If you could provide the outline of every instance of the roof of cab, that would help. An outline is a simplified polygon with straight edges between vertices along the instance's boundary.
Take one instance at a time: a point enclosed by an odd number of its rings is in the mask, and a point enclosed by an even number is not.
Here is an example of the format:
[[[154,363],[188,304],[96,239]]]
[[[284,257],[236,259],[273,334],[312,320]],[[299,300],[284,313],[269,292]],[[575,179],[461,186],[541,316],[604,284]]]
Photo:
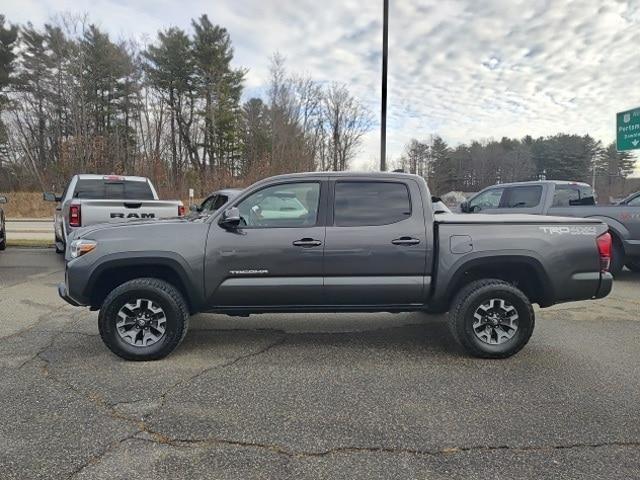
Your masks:
[[[423,178],[418,175],[400,172],[377,172],[355,171],[320,171],[318,172],[304,172],[283,174],[267,178],[263,180],[284,179],[290,179],[310,177],[326,177],[349,178],[365,177],[378,178],[386,178],[391,179],[400,177],[401,178]]]
[[[575,181],[553,180],[535,180],[533,181],[527,181],[495,184],[488,186],[484,188],[499,187],[506,187],[528,185],[541,185],[545,184],[564,185],[576,185],[589,187],[590,185],[588,183]]]

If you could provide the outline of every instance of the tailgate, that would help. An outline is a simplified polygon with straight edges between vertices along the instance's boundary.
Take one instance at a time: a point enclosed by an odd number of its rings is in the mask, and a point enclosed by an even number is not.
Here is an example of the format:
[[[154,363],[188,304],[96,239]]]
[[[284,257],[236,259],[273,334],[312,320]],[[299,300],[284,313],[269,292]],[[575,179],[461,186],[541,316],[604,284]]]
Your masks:
[[[179,202],[175,201],[153,200],[81,200],[81,222],[82,226],[87,226],[102,223],[142,219],[166,218],[177,217],[179,208]],[[76,200],[72,205],[78,203]]]

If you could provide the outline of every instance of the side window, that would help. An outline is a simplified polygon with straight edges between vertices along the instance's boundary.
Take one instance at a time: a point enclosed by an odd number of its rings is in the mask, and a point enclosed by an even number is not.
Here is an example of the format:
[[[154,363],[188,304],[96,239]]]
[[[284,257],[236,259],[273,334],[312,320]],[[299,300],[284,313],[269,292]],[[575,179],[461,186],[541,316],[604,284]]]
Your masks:
[[[202,204],[201,209],[204,212],[211,212],[216,210],[215,206],[218,196],[219,195],[213,195],[205,200]]]
[[[556,185],[552,205],[552,207],[564,207],[572,205],[579,200],[580,196],[579,192],[577,188],[564,186]]]
[[[542,194],[542,186],[538,185],[534,185],[532,186],[528,186],[512,187],[507,189],[506,201],[503,206],[507,208],[527,208],[536,207],[540,202]]]
[[[640,195],[639,195],[629,201],[627,205],[630,206],[640,206]]]
[[[504,192],[504,188],[493,188],[481,193],[470,201],[469,206],[471,212],[475,212],[487,209],[494,209],[499,207]]]
[[[214,203],[213,207],[214,211],[219,209],[228,201],[228,197],[225,195],[218,195]]]
[[[316,182],[300,182],[267,187],[252,194],[237,205],[240,212],[242,225],[251,228],[267,228],[312,226],[316,224],[317,220],[319,202],[320,184]]]
[[[588,205],[595,205],[595,199],[592,187],[572,185],[556,185],[553,200],[552,207],[562,207]]]
[[[411,206],[408,188],[404,183],[392,182],[337,182],[335,186],[334,217],[334,225],[339,226],[371,226],[392,224],[407,219],[411,214]]]
[[[591,186],[579,186],[580,196],[579,205],[594,205],[596,204],[594,192]]]

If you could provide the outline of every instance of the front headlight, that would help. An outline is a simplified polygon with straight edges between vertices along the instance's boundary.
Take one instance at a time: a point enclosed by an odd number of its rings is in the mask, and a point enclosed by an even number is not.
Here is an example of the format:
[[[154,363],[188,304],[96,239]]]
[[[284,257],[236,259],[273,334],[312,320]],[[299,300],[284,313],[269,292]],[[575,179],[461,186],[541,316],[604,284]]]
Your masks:
[[[98,243],[92,240],[83,239],[73,240],[70,246],[70,250],[69,250],[71,258],[74,259],[86,254],[94,250]]]

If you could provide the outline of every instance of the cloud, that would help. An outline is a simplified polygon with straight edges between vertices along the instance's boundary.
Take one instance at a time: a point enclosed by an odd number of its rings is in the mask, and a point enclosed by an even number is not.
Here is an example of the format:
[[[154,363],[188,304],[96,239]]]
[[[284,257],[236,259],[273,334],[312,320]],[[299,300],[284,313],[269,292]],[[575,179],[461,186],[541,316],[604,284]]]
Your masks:
[[[461,0],[455,1],[405,0],[391,3],[390,24],[388,153],[393,158],[399,156],[407,140],[438,134],[454,145],[471,139],[548,135],[560,132],[590,134],[609,143],[615,135],[615,112],[639,106],[640,50],[640,1],[623,1]],[[132,2],[108,0],[22,0],[3,5],[9,21],[41,23],[60,11],[88,12],[91,18],[116,36],[129,35],[155,37],[156,29],[176,25],[188,29],[190,19],[204,13],[230,31],[234,43],[236,65],[248,67],[247,93],[261,92],[268,78],[268,57],[277,50],[286,57],[290,70],[311,75],[318,80],[344,82],[377,115],[380,95],[381,3],[355,0],[301,0],[294,2],[270,0],[185,1],[143,0]],[[356,168],[378,159],[379,136],[377,130],[367,135]]]

